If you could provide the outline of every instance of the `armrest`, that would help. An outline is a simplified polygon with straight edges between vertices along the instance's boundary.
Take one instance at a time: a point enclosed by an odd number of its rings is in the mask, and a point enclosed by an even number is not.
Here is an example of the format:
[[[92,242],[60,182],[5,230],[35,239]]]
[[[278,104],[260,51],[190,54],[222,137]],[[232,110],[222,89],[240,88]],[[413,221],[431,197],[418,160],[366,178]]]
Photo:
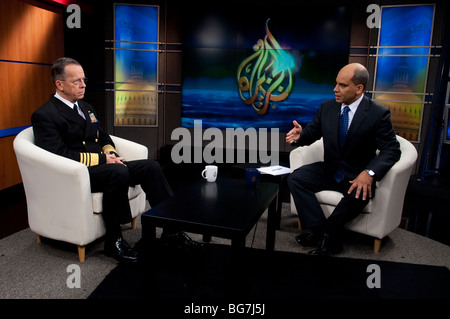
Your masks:
[[[324,155],[323,147],[323,143],[322,139],[321,139],[308,146],[301,146],[296,148],[290,152],[290,164],[291,172],[300,167],[304,165],[319,161],[323,161],[323,153]]]
[[[417,152],[415,148],[410,142],[399,137],[397,137],[400,143],[402,153],[400,158],[387,173],[382,180],[378,182],[375,197],[372,204],[373,218],[377,220],[378,223],[383,225],[382,229],[385,229],[383,236],[391,231],[400,224],[403,208],[404,198],[413,167],[416,162],[417,156]]]
[[[110,135],[115,145],[115,147],[120,156],[124,157],[127,161],[143,159],[148,159],[148,148],[145,146],[129,140],[115,136]]]
[[[14,142],[14,146],[26,194],[29,224],[31,229],[37,233],[44,236],[51,233],[51,238],[60,239],[53,235],[53,228],[62,234],[66,233],[70,238],[70,232],[75,236],[80,236],[80,229],[84,229],[89,223],[89,219],[92,214],[92,205],[89,173],[85,165],[64,157],[54,154],[36,146],[32,141],[17,136]]]

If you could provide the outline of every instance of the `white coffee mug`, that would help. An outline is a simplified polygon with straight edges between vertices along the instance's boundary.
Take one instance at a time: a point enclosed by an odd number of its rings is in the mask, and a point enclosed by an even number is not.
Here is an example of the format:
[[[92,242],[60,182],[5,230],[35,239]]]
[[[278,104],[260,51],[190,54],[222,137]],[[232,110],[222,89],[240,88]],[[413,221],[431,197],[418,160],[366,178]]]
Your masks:
[[[217,177],[218,171],[218,167],[214,165],[206,165],[204,170],[202,172],[202,177],[206,179],[209,182],[215,182]]]

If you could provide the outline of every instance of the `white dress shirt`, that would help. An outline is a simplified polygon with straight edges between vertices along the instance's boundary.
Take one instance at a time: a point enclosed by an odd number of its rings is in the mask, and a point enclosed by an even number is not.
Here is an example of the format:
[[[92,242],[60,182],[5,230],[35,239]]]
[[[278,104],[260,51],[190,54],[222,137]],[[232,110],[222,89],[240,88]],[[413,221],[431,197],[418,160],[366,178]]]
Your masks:
[[[356,113],[358,107],[363,98],[364,94],[362,94],[362,96],[357,100],[349,105],[350,111],[348,112],[349,120],[348,127],[350,127],[351,123],[355,113]],[[347,104],[342,103],[341,108],[341,115],[343,110]]]
[[[79,103],[73,103],[66,99],[61,96],[56,92],[54,96],[71,108],[73,111],[74,105],[75,104],[77,104],[78,108],[78,112],[80,116],[81,116],[85,119],[86,119],[84,114],[80,108],[78,104]]]

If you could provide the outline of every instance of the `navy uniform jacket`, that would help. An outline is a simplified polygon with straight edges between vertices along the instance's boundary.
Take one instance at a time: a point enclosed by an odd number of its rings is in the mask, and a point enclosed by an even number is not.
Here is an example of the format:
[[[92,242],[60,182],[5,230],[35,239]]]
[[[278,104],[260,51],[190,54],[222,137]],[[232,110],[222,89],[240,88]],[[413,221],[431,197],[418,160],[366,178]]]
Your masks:
[[[95,114],[93,107],[89,104],[81,100],[78,101],[78,105],[85,115],[86,120],[65,104],[52,95],[49,100],[32,114],[31,121],[34,133],[36,145],[51,152],[74,160],[83,163],[88,167],[106,163],[106,155],[104,154],[107,150],[115,152],[114,145],[109,135],[102,130]]]
[[[342,105],[334,100],[327,101],[322,104],[316,113],[313,121],[304,128],[298,141],[293,146],[309,145],[322,137],[324,145],[324,162],[327,171],[332,175],[339,167],[350,180],[355,178],[365,169],[370,169],[374,171],[376,180],[381,180],[388,171],[398,160],[401,154],[400,147],[395,135],[390,118],[390,110],[376,103],[364,96],[359,105],[348,130],[346,140],[342,150],[339,145],[339,133],[338,124]],[[378,149],[380,151],[378,155],[376,153]]]

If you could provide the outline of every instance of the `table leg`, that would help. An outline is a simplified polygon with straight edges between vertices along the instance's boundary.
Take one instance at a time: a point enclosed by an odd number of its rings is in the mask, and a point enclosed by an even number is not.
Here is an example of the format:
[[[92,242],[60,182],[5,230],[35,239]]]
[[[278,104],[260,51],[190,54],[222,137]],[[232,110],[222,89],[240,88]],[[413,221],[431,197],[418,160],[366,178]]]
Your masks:
[[[280,195],[278,194],[273,200],[270,204],[268,208],[268,220],[267,224],[266,245],[266,250],[269,251],[274,251],[275,246],[275,242],[277,223],[277,204],[278,200],[277,199]]]
[[[155,242],[156,236],[156,226],[155,226],[151,223],[144,221],[141,217],[142,229],[142,240],[143,240],[145,244],[150,244]]]
[[[280,177],[279,182],[279,192],[277,197],[277,201],[276,220],[276,229],[278,230],[280,229],[281,217],[282,204],[283,200],[284,192],[287,187],[287,176],[289,175],[284,175]]]
[[[280,230],[281,218],[282,200],[282,195],[281,197],[280,194],[277,197],[277,205],[275,219],[276,225],[276,229]]]

